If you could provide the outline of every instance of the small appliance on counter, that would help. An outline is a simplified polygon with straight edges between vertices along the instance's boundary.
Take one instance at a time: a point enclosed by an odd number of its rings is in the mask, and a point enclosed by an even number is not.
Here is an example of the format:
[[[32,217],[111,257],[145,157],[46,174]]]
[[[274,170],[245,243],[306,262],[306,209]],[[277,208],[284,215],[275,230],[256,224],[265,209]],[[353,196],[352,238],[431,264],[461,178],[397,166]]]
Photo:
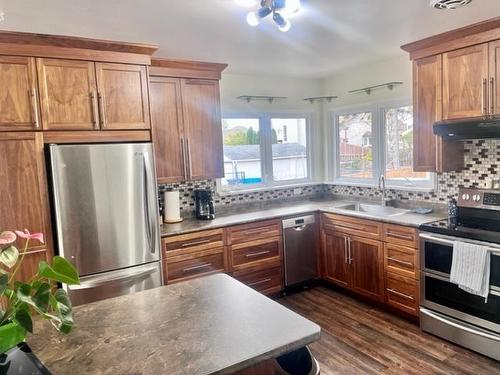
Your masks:
[[[163,200],[164,204],[163,217],[163,222],[167,224],[180,222],[183,220],[180,214],[180,208],[179,191],[175,190],[168,190],[163,193],[164,195]]]
[[[199,189],[194,191],[195,202],[196,212],[196,218],[202,220],[211,220],[215,219],[215,214],[213,198],[213,194],[211,190],[207,189]]]

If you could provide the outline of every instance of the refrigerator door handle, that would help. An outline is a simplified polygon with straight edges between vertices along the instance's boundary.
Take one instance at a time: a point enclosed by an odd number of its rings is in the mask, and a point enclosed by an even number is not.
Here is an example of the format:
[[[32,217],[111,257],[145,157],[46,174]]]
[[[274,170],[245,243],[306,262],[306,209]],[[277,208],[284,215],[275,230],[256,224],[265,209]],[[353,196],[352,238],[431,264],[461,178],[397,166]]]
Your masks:
[[[146,223],[148,234],[148,241],[151,253],[156,253],[156,244],[158,232],[155,223],[153,219],[155,215],[159,215],[154,212],[154,205],[151,204],[151,200],[152,198],[149,191],[151,187],[155,182],[151,167],[151,160],[147,151],[142,153],[144,164],[145,176],[144,193],[146,217]],[[154,196],[153,199],[157,199]]]
[[[94,288],[118,281],[123,282],[130,281],[135,279],[139,279],[143,277],[154,273],[158,271],[156,264],[155,266],[145,270],[144,269],[134,272],[121,272],[105,277],[99,277],[94,280],[84,281],[78,285],[66,285],[69,290],[81,290]]]

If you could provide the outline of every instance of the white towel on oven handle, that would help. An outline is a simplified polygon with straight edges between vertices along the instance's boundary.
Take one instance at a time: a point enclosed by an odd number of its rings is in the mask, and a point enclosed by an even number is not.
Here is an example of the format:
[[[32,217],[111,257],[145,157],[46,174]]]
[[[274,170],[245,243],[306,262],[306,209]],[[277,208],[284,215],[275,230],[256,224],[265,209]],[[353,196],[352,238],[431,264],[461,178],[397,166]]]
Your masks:
[[[490,288],[490,267],[491,253],[488,247],[480,245],[468,243],[460,241],[455,241],[453,247],[452,265],[450,275],[450,281],[458,285],[463,290],[472,294],[484,297],[486,304]]]

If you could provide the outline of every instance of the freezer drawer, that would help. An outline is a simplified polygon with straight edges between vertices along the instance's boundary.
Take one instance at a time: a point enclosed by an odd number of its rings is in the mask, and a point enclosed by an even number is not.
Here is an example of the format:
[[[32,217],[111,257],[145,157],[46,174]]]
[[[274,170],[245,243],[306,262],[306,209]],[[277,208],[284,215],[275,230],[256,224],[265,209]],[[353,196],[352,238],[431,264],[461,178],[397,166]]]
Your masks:
[[[65,286],[74,305],[80,305],[96,301],[136,292],[161,286],[162,282],[160,261],[147,264],[128,268],[84,277],[81,277],[81,285]]]

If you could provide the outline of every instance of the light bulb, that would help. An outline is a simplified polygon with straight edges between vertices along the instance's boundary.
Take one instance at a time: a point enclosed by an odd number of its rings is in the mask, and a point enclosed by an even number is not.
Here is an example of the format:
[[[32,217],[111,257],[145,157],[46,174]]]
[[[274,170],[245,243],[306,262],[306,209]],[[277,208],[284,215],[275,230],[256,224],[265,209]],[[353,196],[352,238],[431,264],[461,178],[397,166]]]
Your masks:
[[[279,30],[283,32],[286,32],[290,30],[291,26],[291,22],[289,20],[285,20],[285,24],[283,26],[279,26]]]
[[[249,25],[253,27],[259,25],[259,19],[256,14],[255,12],[249,12],[247,15],[246,20]]]
[[[299,11],[301,7],[301,3],[300,0],[286,0],[284,10],[283,8],[281,12],[287,15],[288,16],[298,12]]]

